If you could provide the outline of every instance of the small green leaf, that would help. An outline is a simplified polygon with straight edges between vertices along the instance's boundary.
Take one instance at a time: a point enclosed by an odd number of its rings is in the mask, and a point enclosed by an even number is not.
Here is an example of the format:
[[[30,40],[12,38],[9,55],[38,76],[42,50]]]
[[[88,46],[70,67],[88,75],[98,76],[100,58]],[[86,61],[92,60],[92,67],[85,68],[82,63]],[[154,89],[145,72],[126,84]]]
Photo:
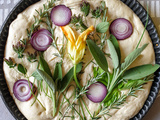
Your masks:
[[[23,73],[25,75],[27,73],[27,69],[21,64],[18,64],[17,68],[19,72]]]
[[[35,71],[37,75],[35,76],[38,76],[39,75],[38,79],[41,79],[45,81],[52,90],[54,94],[56,90],[55,84],[53,80],[46,72],[39,69],[35,69],[37,70]],[[36,77],[36,78],[37,78],[38,77]]]
[[[63,78],[61,82],[60,80],[60,86],[58,87],[61,92],[63,92],[68,86],[72,80],[73,78],[73,74],[74,68],[73,66]],[[81,71],[82,67],[82,63],[78,63],[80,64],[77,64],[76,71],[76,73],[79,73]]]
[[[53,76],[53,80],[55,81],[58,80],[62,80],[62,72],[61,63],[58,63],[57,61],[55,68]]]
[[[125,62],[123,64],[122,62],[121,69],[121,70],[125,71],[134,61],[141,53],[147,46],[149,44],[145,44],[140,48],[136,49],[132,52],[125,58]]]
[[[108,29],[110,24],[108,23],[110,22],[103,22],[99,23],[96,27],[96,31],[100,33],[104,33],[107,32]]]
[[[154,73],[160,66],[160,65],[156,64],[155,65],[149,64],[145,64],[147,65],[143,65],[132,68],[126,71],[123,76],[124,79],[133,79],[131,80],[139,79],[143,78],[149,75]]]
[[[108,70],[108,64],[104,54],[96,44],[91,40],[86,40],[87,44],[92,55],[97,63],[103,70],[107,72]]]
[[[40,75],[36,72],[38,71],[34,71],[32,74],[33,77],[38,80],[41,81],[43,80],[41,76],[38,76]]]
[[[111,56],[114,67],[114,68],[118,68],[119,64],[119,59],[115,48],[110,40],[107,40],[108,46]]]
[[[52,77],[52,74],[50,70],[49,66],[45,60],[42,55],[40,55],[39,60],[40,65],[40,69],[44,71],[49,75]]]
[[[121,61],[121,55],[120,48],[118,42],[118,41],[115,37],[115,36],[111,34],[109,40],[110,38],[110,40],[114,46],[118,55],[119,60],[119,64]]]

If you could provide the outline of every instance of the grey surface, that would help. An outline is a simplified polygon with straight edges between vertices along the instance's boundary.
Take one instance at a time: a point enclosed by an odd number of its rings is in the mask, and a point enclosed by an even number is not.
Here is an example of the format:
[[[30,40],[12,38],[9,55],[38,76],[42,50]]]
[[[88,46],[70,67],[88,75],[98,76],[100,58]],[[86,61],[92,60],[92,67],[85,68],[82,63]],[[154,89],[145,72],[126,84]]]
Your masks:
[[[149,12],[151,17],[152,17],[153,22],[154,22],[157,29],[159,33],[160,36],[160,0],[139,0],[142,5],[146,7],[148,3],[149,8]],[[18,1],[21,1],[19,0],[0,0],[0,28],[3,23],[3,22],[10,11],[15,5]],[[144,120],[160,120],[160,96],[158,97],[157,98],[153,104],[151,108],[147,114],[143,119]],[[1,96],[0,98],[0,120],[15,120],[6,107],[3,102]]]

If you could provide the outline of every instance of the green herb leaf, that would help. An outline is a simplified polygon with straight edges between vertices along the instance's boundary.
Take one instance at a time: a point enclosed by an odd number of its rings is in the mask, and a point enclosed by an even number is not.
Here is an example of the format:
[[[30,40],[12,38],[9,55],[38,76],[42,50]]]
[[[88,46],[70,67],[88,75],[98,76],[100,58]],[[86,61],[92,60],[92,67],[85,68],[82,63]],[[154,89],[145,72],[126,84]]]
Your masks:
[[[40,69],[44,71],[49,75],[52,77],[52,74],[50,70],[49,66],[45,60],[42,55],[40,55],[39,60],[40,65]]]
[[[125,62],[123,64],[122,62],[121,69],[123,71],[125,71],[134,61],[141,53],[147,46],[149,44],[145,44],[140,48],[135,49],[133,52],[132,52],[125,58]]]
[[[55,84],[53,80],[46,72],[39,69],[36,69],[35,73],[36,71],[36,76],[38,76],[39,75],[38,79],[41,79],[45,81],[51,89],[52,89],[52,90],[54,94],[56,90],[54,89],[56,89]],[[32,75],[33,75],[33,74],[32,73]],[[36,77],[36,78],[37,78],[38,77]]]
[[[36,72],[38,71],[34,71],[32,74],[33,77],[39,81],[42,81],[43,80],[41,76],[38,76],[40,75]],[[42,86],[42,88],[43,88],[43,87]]]
[[[83,1],[84,2],[80,5],[81,9],[82,13],[83,12],[85,16],[89,16],[88,15],[90,11],[90,4],[87,2]]]
[[[145,64],[147,65],[143,65],[132,68],[126,71],[123,76],[124,79],[133,79],[131,80],[139,79],[143,78],[149,75],[154,73],[160,66],[160,65],[156,64],[155,65],[149,64]]]
[[[107,40],[108,46],[111,56],[114,67],[114,68],[118,68],[119,66],[119,60],[116,50],[114,46],[110,40]]]
[[[55,68],[53,78],[54,81],[58,80],[62,80],[62,72],[61,63],[58,63],[57,61]]]
[[[18,64],[17,68],[19,72],[23,73],[25,75],[27,73],[27,69],[21,64]]]
[[[108,70],[108,64],[104,54],[96,44],[91,40],[86,40],[87,44],[92,55],[97,63],[103,70],[107,72]]]
[[[66,89],[72,80],[74,75],[73,74],[74,68],[73,66],[63,78],[62,81],[61,80],[59,85],[61,86],[57,87],[61,89],[58,89],[62,92]],[[76,73],[79,73],[81,71],[82,67],[82,63],[78,63],[80,64],[77,64],[76,71]]]
[[[108,28],[109,28],[110,24],[109,22],[103,22],[99,23],[96,27],[96,31],[100,33],[104,33],[107,32]]]
[[[111,41],[115,48],[118,55],[119,60],[119,64],[121,61],[121,55],[120,48],[118,42],[118,41],[115,37],[115,36],[111,34],[109,40]]]
[[[119,89],[128,89],[135,88],[144,84],[148,82],[147,80],[142,80],[139,79],[135,80],[129,80],[126,82],[125,83],[123,82],[120,84],[118,86]]]

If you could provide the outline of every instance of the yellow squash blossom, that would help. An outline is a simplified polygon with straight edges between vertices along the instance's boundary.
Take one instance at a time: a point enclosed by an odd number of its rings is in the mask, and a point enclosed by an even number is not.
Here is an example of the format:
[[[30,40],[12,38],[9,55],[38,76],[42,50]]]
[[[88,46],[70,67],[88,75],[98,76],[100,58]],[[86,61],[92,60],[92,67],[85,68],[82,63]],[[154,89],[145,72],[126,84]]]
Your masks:
[[[86,43],[87,35],[88,35],[92,32],[94,31],[94,27],[92,26],[91,26],[86,30],[79,35],[77,39],[74,33],[74,32],[71,27],[67,26],[64,26],[60,28],[62,29],[62,30],[67,39],[69,40],[67,45],[68,51],[69,54],[72,61],[74,65],[80,62],[80,61],[83,57],[85,52]]]

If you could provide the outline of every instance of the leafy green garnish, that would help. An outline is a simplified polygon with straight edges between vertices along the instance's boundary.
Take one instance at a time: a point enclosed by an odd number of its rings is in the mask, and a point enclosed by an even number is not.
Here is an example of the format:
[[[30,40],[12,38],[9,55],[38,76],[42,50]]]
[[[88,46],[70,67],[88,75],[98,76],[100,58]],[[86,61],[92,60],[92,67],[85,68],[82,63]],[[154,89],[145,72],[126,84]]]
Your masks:
[[[23,73],[25,75],[27,73],[27,69],[21,64],[18,64],[17,68],[19,72]]]
[[[29,53],[28,51],[27,56],[27,60],[32,63],[36,62],[37,60],[38,62],[37,57],[37,52],[36,51],[33,53]]]
[[[107,40],[108,46],[112,60],[113,64],[115,69],[119,67],[119,60],[118,55],[114,46],[110,40]]]
[[[73,66],[63,78],[62,81],[59,81],[59,87],[57,87],[61,89],[58,89],[62,92],[65,90],[73,79],[73,74],[74,68]],[[79,73],[81,71],[82,67],[82,63],[78,63],[80,64],[77,64],[76,71],[76,73]]]
[[[71,18],[71,24],[75,25],[77,30],[79,30],[83,31],[87,29],[88,27],[84,24],[83,20],[83,16],[80,15],[76,16],[75,13]]]
[[[13,62],[12,58],[10,56],[9,59],[4,58],[3,61],[4,59],[5,63],[10,67],[8,68],[12,68],[16,67],[17,64]]]
[[[61,67],[62,63],[59,63],[57,62],[55,67],[53,76],[53,80],[56,81],[62,80],[62,68]]]
[[[108,23],[110,22],[103,22],[99,23],[96,27],[96,31],[100,33],[104,33],[107,32],[108,29],[110,24]]]
[[[43,55],[40,55],[39,57],[39,61],[40,69],[44,71],[49,75],[52,77],[52,73],[51,72],[48,64],[43,57]]]
[[[147,46],[149,44],[145,44],[140,48],[135,49],[133,52],[132,52],[125,58],[125,62],[121,64],[121,70],[124,71],[130,66],[133,62],[141,53]]]
[[[155,65],[149,64],[145,64],[147,65],[143,65],[132,68],[126,71],[123,76],[123,79],[133,79],[131,80],[143,78],[149,75],[154,73],[160,66],[160,65],[156,64]]]
[[[106,59],[104,55],[104,54],[96,44],[97,43],[95,43],[91,40],[86,40],[88,46],[90,51],[96,62],[103,70],[107,72],[108,70],[108,64]]]
[[[118,55],[119,63],[120,65],[121,61],[121,55],[120,48],[118,42],[118,41],[115,37],[115,36],[111,34],[109,38],[109,39],[112,43],[113,44]]]
[[[88,15],[90,11],[90,4],[87,2],[83,1],[81,5],[80,3],[81,10],[84,14],[85,16],[89,16]]]
[[[23,54],[26,48],[27,43],[26,39],[22,39],[24,40],[20,40],[17,44],[12,46],[13,50],[18,54],[18,58],[22,58],[24,55]]]
[[[37,76],[33,76],[36,77],[37,81],[39,78],[41,78],[41,80],[44,80],[52,90],[55,94],[56,89],[55,84],[52,78],[52,77],[49,76],[46,72],[39,69],[35,69],[37,70],[35,71],[37,74]],[[38,79],[37,78],[38,75]]]

